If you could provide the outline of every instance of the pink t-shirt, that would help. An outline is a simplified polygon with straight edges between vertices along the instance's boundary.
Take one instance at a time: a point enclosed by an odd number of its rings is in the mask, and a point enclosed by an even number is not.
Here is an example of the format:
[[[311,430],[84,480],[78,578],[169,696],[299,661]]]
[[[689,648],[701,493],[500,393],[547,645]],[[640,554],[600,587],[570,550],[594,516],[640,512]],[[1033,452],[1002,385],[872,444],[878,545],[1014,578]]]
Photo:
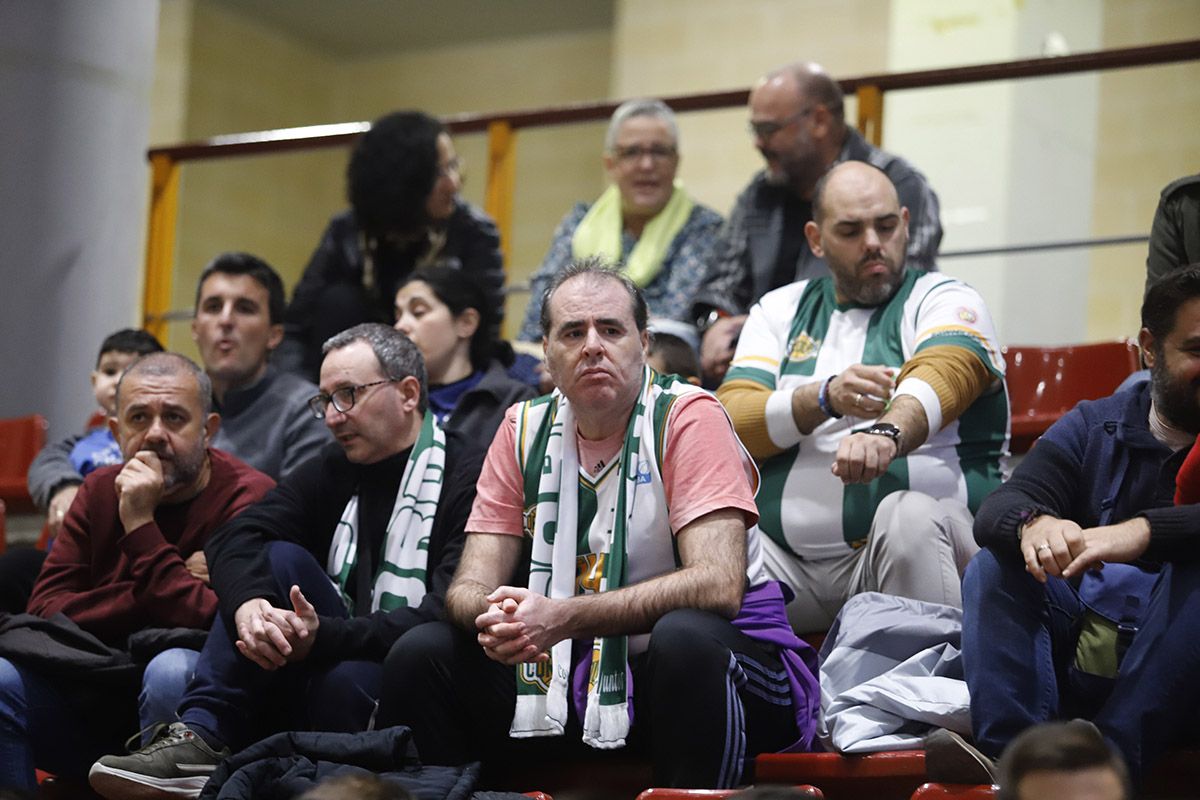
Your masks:
[[[742,510],[748,527],[757,523],[758,515],[749,476],[743,467],[741,449],[723,409],[713,395],[694,393],[681,398],[672,409],[662,471],[671,527],[674,534],[696,519],[715,510],[734,508]],[[508,409],[488,451],[478,482],[476,498],[466,526],[466,532],[499,533],[523,536],[524,482],[515,457],[516,405]],[[587,473],[596,474],[619,453],[625,435],[623,430],[603,440],[589,441],[577,435],[580,461]]]

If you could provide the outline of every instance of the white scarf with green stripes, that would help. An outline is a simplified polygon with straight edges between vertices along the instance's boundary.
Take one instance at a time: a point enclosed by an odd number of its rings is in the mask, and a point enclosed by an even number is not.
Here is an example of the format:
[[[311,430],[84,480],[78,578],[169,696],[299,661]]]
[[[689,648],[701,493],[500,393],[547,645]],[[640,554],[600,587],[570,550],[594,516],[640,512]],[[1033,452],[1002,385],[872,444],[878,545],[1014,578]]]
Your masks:
[[[670,409],[676,399],[702,390],[672,376],[660,376],[648,367],[643,370],[642,388],[628,425],[614,480],[619,481],[614,504],[600,503],[587,533],[592,553],[606,553],[598,591],[610,591],[670,570],[676,566],[661,474],[662,453]],[[580,480],[575,418],[569,401],[557,391],[551,396],[522,403],[517,412],[516,456],[525,480],[526,530],[533,537],[529,589],[552,598],[568,598],[576,595]],[[623,747],[630,727],[627,662],[630,645],[627,636],[608,636],[594,640],[583,725],[583,742],[601,749]],[[522,664],[517,667],[517,701],[510,734],[516,738],[562,735],[569,713],[572,640],[562,640],[552,647],[548,664]]]
[[[372,587],[371,611],[389,611],[395,608],[419,605],[426,593],[426,577],[429,539],[444,478],[445,456],[445,438],[432,413],[426,411],[420,432],[407,461],[386,531],[384,548]],[[358,529],[358,492],[351,497],[341,516],[331,543],[326,570],[338,587],[349,614],[354,615],[353,588],[347,585],[357,559]]]

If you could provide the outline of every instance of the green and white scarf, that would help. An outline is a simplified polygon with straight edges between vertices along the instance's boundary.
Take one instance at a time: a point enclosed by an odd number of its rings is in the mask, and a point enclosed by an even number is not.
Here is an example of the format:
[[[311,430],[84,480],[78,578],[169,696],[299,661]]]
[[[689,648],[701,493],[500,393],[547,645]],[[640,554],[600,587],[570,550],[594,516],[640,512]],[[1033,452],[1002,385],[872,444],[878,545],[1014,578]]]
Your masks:
[[[677,398],[703,390],[670,376],[661,376],[646,366],[639,398],[629,421],[615,476],[609,478],[620,482],[615,505],[598,507],[588,532],[593,552],[607,552],[598,591],[609,591],[675,569],[676,565],[661,473],[668,415]],[[517,413],[516,456],[525,480],[525,532],[533,537],[529,589],[552,598],[568,598],[576,595],[580,480],[575,421],[570,402],[556,390],[552,395],[523,403]],[[623,747],[630,727],[627,666],[630,644],[627,636],[609,636],[594,640],[582,740],[597,749]],[[548,664],[523,664],[517,666],[517,700],[510,735],[519,738],[562,734],[569,714],[572,640],[565,640],[553,645]]]
[[[426,411],[420,432],[407,461],[387,528],[384,548],[372,587],[371,611],[389,611],[396,608],[419,605],[426,593],[426,577],[429,541],[444,477],[445,455],[445,438],[432,413]],[[358,492],[351,497],[341,517],[331,543],[326,569],[338,588],[350,614],[354,614],[353,588],[347,584],[356,562],[358,537]]]
[[[623,270],[634,283],[643,288],[650,284],[662,269],[664,259],[673,241],[692,213],[694,203],[682,188],[682,183],[676,179],[671,197],[662,210],[646,223],[641,234],[625,262]],[[618,188],[612,184],[591,206],[577,227],[572,237],[572,255],[577,259],[595,255],[614,263],[621,261],[623,221],[621,196]]]

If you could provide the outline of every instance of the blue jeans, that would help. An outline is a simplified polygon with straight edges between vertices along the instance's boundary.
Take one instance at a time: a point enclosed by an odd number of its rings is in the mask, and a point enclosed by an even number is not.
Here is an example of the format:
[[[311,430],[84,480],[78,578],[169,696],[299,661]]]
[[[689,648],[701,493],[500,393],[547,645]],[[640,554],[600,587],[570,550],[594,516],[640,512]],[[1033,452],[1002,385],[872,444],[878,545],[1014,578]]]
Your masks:
[[[195,667],[195,675],[178,707],[181,721],[215,735],[222,744],[237,750],[279,729],[311,729],[337,731],[359,731],[367,729],[380,691],[382,667],[378,662],[351,661],[317,664],[299,662],[275,671],[264,670],[241,655],[236,648],[231,618],[218,614]],[[289,542],[270,542],[268,560],[281,597],[287,597],[292,584],[299,585],[320,616],[345,618],[348,613],[334,584],[309,552]]]
[[[34,765],[56,774],[82,778],[94,760],[114,747],[124,737],[121,732],[123,720],[97,719],[97,715],[85,716],[64,693],[57,682],[20,667],[6,659],[0,658],[0,787],[36,788]]]
[[[147,665],[143,674],[142,687],[138,700],[139,722],[143,731],[143,744],[147,743],[150,727],[157,723],[170,723],[178,720],[177,708],[194,673],[199,651],[183,648],[171,648],[156,655]]]
[[[1052,719],[1078,717],[1092,718],[1106,738],[1122,752],[1136,781],[1155,758],[1187,736],[1200,698],[1200,565],[1165,565],[1152,594],[1141,627],[1131,642],[1114,680],[1082,675],[1072,665],[1083,606],[1070,583],[1051,577],[1044,586],[1027,574],[1019,557],[998,555],[986,548],[969,565],[963,580],[964,619],[962,640],[964,668],[971,697],[972,720],[977,747],[995,758],[1012,738],[1029,726]]]

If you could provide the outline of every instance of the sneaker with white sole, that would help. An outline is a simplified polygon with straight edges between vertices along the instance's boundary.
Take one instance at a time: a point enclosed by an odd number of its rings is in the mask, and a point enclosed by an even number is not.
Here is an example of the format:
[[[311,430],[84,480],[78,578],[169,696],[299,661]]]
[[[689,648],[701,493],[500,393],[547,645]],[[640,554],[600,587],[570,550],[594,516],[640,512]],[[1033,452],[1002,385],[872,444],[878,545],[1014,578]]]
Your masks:
[[[225,747],[218,753],[183,723],[176,722],[159,731],[157,738],[141,749],[126,756],[111,755],[100,758],[89,770],[89,782],[94,790],[109,800],[175,800],[198,797],[216,766],[231,753]]]

